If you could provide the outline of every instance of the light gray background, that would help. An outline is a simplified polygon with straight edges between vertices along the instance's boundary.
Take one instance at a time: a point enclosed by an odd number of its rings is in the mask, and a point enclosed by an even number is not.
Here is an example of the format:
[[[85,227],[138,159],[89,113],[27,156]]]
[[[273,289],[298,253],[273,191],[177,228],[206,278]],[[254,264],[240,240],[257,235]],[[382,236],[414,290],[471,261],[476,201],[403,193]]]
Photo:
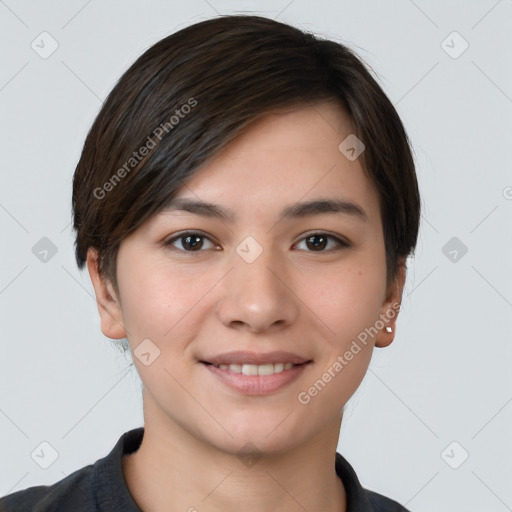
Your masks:
[[[102,333],[89,275],[76,269],[71,226],[71,180],[86,134],[103,101],[124,70],[148,47],[176,30],[221,13],[253,12],[287,22],[350,45],[373,68],[404,122],[415,151],[424,208],[419,243],[410,269],[395,341],[388,349],[377,349],[366,378],[347,408],[338,448],[354,466],[364,486],[397,499],[413,511],[512,511],[511,383],[512,253],[512,0],[451,1],[220,1],[28,1],[0,0],[0,124],[1,157],[0,219],[2,236],[0,278],[1,345],[0,376],[0,496],[38,484],[50,484],[107,454],[122,433],[143,424],[139,379],[134,369],[126,371],[130,362]],[[30,456],[46,440],[58,453],[58,459],[45,471]],[[58,49],[45,60],[31,48],[45,30],[58,42]],[[55,243],[57,254],[42,263],[31,250],[43,236]],[[469,250],[453,262],[442,248],[454,236]],[[470,45],[464,53],[453,58],[463,47],[454,30]],[[461,461],[466,451],[470,457],[456,470]]]

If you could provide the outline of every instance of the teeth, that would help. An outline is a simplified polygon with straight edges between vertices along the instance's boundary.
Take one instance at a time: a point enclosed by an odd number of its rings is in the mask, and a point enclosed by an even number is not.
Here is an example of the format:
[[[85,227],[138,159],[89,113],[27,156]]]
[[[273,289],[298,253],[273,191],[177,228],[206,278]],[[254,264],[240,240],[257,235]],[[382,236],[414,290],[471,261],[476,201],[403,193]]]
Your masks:
[[[277,363],[273,364],[262,364],[264,365],[246,364],[241,365],[239,364],[229,364],[231,365],[222,364],[218,366],[220,369],[227,370],[238,373],[241,373],[245,375],[269,375],[282,372],[283,370],[287,370],[293,367],[295,365],[292,363]]]
[[[241,373],[245,375],[258,375],[258,369],[261,368],[268,368],[268,365],[261,365],[247,364],[242,365],[242,369]]]

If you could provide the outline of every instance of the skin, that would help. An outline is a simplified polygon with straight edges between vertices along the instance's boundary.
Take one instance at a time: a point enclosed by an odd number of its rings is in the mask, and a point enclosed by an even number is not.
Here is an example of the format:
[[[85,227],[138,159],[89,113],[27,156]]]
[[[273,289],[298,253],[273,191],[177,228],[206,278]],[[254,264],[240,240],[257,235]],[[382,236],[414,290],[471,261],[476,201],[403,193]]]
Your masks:
[[[238,219],[232,223],[181,211],[156,214],[121,243],[117,261],[118,292],[98,271],[96,251],[90,248],[87,263],[97,300],[103,334],[112,339],[128,338],[132,353],[144,339],[150,339],[161,353],[148,367],[132,356],[143,385],[145,433],[140,450],[123,458],[123,468],[130,493],[144,511],[238,511],[242,502],[244,511],[346,511],[345,486],[333,469],[344,406],[359,386],[368,368],[374,346],[386,347],[394,340],[396,316],[386,323],[394,332],[381,329],[308,404],[299,403],[297,395],[311,387],[363,331],[400,302],[405,279],[404,260],[396,279],[387,285],[384,240],[377,193],[363,171],[359,159],[350,162],[337,147],[354,130],[345,111],[337,103],[327,102],[293,109],[261,119],[180,189],[178,196],[209,201],[234,210]],[[200,362],[201,358],[235,350],[263,351],[286,350],[314,360],[296,380],[269,395],[251,396],[229,389]],[[318,198],[342,198],[356,203],[367,213],[366,221],[353,215],[328,213],[278,222],[278,213],[287,205]],[[264,249],[252,264],[241,258],[235,248],[249,235]],[[182,237],[166,248],[162,243],[188,230],[201,231],[207,236],[194,252]],[[241,463],[236,453],[250,441],[262,457],[250,467]],[[318,250],[306,237],[322,232],[350,242],[350,247],[339,246],[333,238]]]

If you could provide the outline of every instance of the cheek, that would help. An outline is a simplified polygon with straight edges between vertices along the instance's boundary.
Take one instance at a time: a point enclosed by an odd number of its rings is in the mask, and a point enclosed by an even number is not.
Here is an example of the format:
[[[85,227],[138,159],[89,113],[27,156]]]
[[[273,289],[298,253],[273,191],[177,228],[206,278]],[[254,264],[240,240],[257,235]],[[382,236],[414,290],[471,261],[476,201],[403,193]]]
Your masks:
[[[330,270],[322,276],[318,275],[314,278],[317,282],[314,286],[305,279],[303,285],[302,296],[307,298],[305,302],[323,322],[327,329],[334,344],[341,347],[378,319],[385,287],[385,271],[379,264],[367,265],[363,263],[340,268],[336,271]]]
[[[204,283],[198,278],[183,272],[178,273],[162,266],[145,266],[133,264],[130,271],[125,272],[120,280],[120,289],[123,300],[122,308],[124,321],[134,343],[138,340],[146,338],[154,339],[158,345],[164,343],[166,339],[172,338],[174,333],[181,328],[203,296],[208,283]]]
[[[320,418],[325,416],[327,410],[329,415],[336,416],[342,409],[353,395],[361,383],[367,371],[372,356],[372,344],[354,343],[345,340],[339,341],[333,348],[327,360],[322,360],[303,387],[299,391],[297,399],[299,410],[306,410],[309,418]]]
[[[129,340],[133,356],[133,360],[144,386],[156,397],[172,396],[179,401],[183,391],[178,383],[184,380],[190,369],[186,366],[191,363],[187,358],[187,345],[197,336],[200,325],[197,321],[197,315],[200,310],[200,302],[208,288],[199,284],[190,277],[153,267],[147,269],[138,276],[133,272],[123,281],[124,289],[120,292],[125,294],[126,300],[123,305],[123,316],[129,331]],[[149,362],[138,356],[143,352],[149,352]],[[184,408],[188,407],[186,397],[181,397],[185,400],[179,405]],[[152,343],[140,344],[148,338]]]

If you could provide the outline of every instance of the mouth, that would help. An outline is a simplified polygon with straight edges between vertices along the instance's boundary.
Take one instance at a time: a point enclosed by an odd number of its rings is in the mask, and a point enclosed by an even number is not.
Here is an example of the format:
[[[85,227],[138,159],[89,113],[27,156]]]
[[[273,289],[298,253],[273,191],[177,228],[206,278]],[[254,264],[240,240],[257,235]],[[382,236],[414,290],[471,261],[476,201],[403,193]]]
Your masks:
[[[207,369],[209,374],[215,378],[214,382],[219,382],[230,389],[246,395],[263,395],[275,392],[283,388],[299,378],[308,367],[313,364],[313,360],[291,352],[283,351],[259,352],[239,350],[205,357],[199,360],[203,367]]]
[[[214,386],[218,383],[222,386],[243,395],[259,396],[273,394],[285,388],[295,381],[314,363],[311,359],[302,363],[293,363],[289,361],[262,364],[244,363],[222,363],[216,364],[206,361],[199,361],[202,365],[214,379]]]

